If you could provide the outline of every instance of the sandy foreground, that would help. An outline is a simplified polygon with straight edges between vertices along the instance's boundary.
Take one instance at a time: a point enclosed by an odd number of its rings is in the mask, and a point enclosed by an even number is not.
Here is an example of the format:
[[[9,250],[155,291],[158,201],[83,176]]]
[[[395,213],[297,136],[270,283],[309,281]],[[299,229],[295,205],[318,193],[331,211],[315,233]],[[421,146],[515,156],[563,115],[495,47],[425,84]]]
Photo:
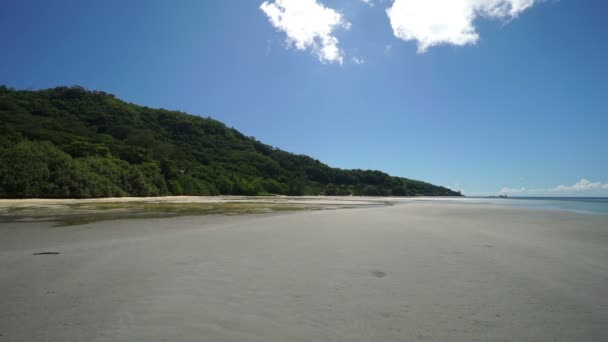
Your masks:
[[[70,226],[53,227],[50,222],[0,223],[0,341],[461,341],[608,341],[608,217],[474,204],[411,202],[385,206],[233,216],[211,215],[102,221]]]

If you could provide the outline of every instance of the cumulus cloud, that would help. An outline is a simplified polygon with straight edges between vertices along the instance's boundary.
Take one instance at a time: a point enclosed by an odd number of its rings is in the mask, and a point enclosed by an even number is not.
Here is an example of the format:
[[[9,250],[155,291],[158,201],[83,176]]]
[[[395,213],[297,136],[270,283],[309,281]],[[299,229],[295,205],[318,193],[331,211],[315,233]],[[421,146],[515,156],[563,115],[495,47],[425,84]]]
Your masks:
[[[608,183],[597,182],[593,182],[586,179],[582,179],[573,185],[559,185],[555,187],[546,189],[528,189],[524,187],[516,188],[504,187],[499,191],[501,194],[537,196],[543,196],[584,195],[588,194],[595,195],[604,195],[608,194]]]
[[[393,5],[386,10],[395,36],[406,41],[418,41],[418,52],[423,53],[431,47],[442,44],[451,44],[459,46],[474,44],[478,41],[479,36],[474,25],[475,19],[480,16],[494,19],[511,20],[541,0],[394,0]]]
[[[559,192],[568,191],[578,191],[576,192],[593,190],[608,189],[608,183],[604,184],[600,182],[591,182],[585,179],[583,179],[571,186],[559,185],[552,190]]]
[[[288,46],[292,46],[299,50],[310,49],[323,63],[337,63],[342,64],[344,60],[344,54],[339,45],[339,41],[334,32],[339,28],[350,29],[350,23],[346,21],[341,13],[333,9],[326,7],[315,0],[275,0],[274,2],[266,1],[261,4],[260,8],[267,16],[272,25],[278,30],[286,33]]]

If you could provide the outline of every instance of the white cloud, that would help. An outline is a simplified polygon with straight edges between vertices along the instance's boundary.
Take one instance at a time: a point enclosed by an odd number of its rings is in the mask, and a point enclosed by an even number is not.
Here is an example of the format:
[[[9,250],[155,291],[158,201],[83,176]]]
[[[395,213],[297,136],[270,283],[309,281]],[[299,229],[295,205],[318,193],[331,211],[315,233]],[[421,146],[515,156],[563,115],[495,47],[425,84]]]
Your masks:
[[[608,189],[608,184],[603,184],[600,182],[591,182],[585,179],[583,179],[571,186],[560,185],[552,190],[559,192],[564,192],[564,191],[568,192],[576,191],[576,192],[593,190]]]
[[[365,60],[361,58],[357,57],[352,57],[351,59],[354,64],[360,65],[365,63]]]
[[[525,193],[527,189],[523,187],[521,188],[515,188],[503,187],[499,192],[502,194],[520,194]]]
[[[375,4],[374,3],[372,0],[361,0],[362,2],[371,7],[374,7]]]
[[[555,187],[546,189],[528,189],[524,187],[520,188],[513,188],[505,187],[500,190],[499,193],[512,195],[543,196],[565,196],[572,195],[570,196],[583,195],[599,195],[603,196],[608,195],[608,183],[596,182],[592,182],[586,179],[582,179],[573,185],[559,185]]]
[[[287,44],[299,50],[311,49],[321,62],[342,64],[344,60],[344,53],[339,47],[339,42],[334,33],[337,28],[350,29],[350,23],[346,21],[341,13],[333,9],[326,7],[315,0],[275,0],[274,2],[266,1],[261,4],[260,8],[268,17],[272,25],[278,30],[284,32],[287,36]]]
[[[388,56],[391,54],[392,50],[392,45],[388,44],[390,45],[386,45],[384,49],[384,53],[387,57]]]
[[[474,44],[478,41],[479,36],[474,25],[474,20],[479,16],[496,19],[511,20],[540,0],[394,0],[393,5],[386,10],[395,36],[406,41],[418,41],[418,50],[421,54],[431,47],[442,44],[451,44],[459,46]]]

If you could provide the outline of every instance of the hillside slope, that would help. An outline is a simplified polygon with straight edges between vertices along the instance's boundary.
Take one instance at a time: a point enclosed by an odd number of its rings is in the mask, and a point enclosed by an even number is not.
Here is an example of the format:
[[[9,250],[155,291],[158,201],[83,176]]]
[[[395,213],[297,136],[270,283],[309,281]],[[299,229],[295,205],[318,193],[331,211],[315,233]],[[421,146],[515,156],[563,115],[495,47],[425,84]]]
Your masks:
[[[0,91],[0,197],[20,198],[29,197],[82,197],[234,194],[239,195],[279,194],[294,195],[326,195],[459,196],[457,192],[423,182],[388,175],[382,172],[365,170],[344,170],[330,167],[310,157],[292,154],[264,144],[215,120],[162,109],[154,109],[124,102],[107,93],[87,90],[80,87],[65,87],[36,91],[20,91],[1,86]]]

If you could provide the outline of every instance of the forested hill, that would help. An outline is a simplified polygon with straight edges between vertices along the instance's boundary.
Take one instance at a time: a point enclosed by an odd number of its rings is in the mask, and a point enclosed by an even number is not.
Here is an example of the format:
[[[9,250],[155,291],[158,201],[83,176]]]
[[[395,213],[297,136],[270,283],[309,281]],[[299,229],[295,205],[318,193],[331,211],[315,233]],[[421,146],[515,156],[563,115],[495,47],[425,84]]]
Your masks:
[[[87,90],[80,87],[62,87],[38,91],[19,91],[0,86],[0,197],[11,198],[40,197],[80,197],[191,195],[215,195],[222,194],[245,195],[279,194],[294,195],[328,195],[457,196],[461,194],[445,188],[418,181],[390,176],[380,171],[344,170],[330,167],[310,157],[292,154],[264,144],[215,120],[162,109],[154,109],[124,102],[107,93]]]

